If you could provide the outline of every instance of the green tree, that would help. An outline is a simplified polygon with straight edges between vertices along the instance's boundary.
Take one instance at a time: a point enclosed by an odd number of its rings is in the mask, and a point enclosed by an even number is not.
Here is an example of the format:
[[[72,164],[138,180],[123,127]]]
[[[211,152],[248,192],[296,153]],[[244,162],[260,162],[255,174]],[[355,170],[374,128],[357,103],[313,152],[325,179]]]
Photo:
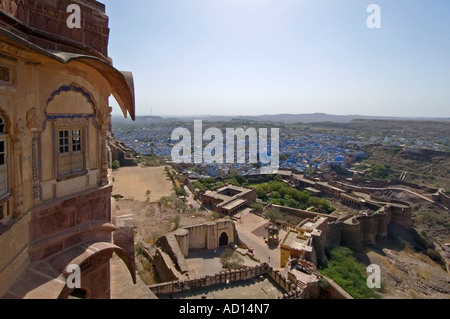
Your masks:
[[[279,182],[283,182],[283,179],[281,175],[277,175],[274,177],[274,181]]]
[[[278,209],[271,207],[266,210],[265,215],[264,213],[265,218],[269,219],[272,223],[276,223],[282,220],[283,218],[283,216],[279,209]]]
[[[378,291],[371,289],[367,286],[367,279],[366,266],[358,262],[349,248],[340,246],[334,249],[329,253],[328,264],[326,267],[319,270],[322,274],[330,278],[350,294],[354,299],[365,299],[380,298]]]
[[[239,254],[228,248],[222,253],[221,257],[221,261],[223,268],[230,270],[235,269],[241,269],[244,263],[244,260]]]
[[[175,190],[176,195],[180,197],[185,196],[187,196],[187,194],[186,190],[182,187],[176,187]]]
[[[201,190],[205,189],[205,185],[201,182],[199,181],[197,181],[193,184],[194,188]]]
[[[120,167],[120,162],[118,160],[114,160],[116,161],[113,161],[112,165],[112,169],[119,169]]]

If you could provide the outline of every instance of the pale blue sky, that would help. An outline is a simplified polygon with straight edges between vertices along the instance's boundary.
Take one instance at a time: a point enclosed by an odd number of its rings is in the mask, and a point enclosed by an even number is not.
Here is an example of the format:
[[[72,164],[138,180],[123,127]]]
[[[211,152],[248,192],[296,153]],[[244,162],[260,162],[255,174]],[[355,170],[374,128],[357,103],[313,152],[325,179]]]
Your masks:
[[[450,0],[201,0],[102,0],[110,20],[110,34],[109,53],[118,69],[133,71],[135,83],[137,115],[227,115],[247,115],[293,113],[316,113],[374,115],[379,116],[450,117]],[[369,15],[365,10],[373,2],[381,7],[381,29],[369,29],[365,23]],[[114,114],[120,114],[115,107]]]

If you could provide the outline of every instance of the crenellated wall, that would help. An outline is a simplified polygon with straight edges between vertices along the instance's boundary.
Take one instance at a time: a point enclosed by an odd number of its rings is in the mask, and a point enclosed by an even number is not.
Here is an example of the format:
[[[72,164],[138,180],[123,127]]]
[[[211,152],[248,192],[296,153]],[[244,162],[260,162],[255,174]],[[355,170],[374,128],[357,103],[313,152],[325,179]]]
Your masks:
[[[218,284],[224,284],[232,282],[243,281],[255,278],[266,273],[268,269],[267,264],[262,265],[246,269],[223,271],[217,274],[210,276],[205,276],[200,278],[189,280],[185,280],[165,283],[149,286],[150,290],[157,295],[166,294],[170,294],[205,287],[207,287]]]
[[[341,240],[340,245],[346,246],[353,250],[357,251],[361,251],[364,247],[363,240],[363,236],[361,223],[355,218],[351,218],[351,219],[345,222],[341,222],[340,224],[341,236]]]

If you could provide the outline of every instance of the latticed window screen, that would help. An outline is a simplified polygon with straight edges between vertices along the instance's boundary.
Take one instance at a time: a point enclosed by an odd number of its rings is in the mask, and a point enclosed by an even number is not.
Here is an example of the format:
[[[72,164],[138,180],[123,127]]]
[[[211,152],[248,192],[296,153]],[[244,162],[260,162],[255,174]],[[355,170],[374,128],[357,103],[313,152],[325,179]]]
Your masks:
[[[58,148],[59,152],[58,161],[58,175],[65,175],[79,172],[84,170],[84,157],[83,146],[82,129],[65,129],[63,130],[59,130],[58,137],[59,135],[59,143]]]
[[[11,77],[10,68],[6,66],[1,66],[0,64],[0,82],[9,83],[11,82]]]

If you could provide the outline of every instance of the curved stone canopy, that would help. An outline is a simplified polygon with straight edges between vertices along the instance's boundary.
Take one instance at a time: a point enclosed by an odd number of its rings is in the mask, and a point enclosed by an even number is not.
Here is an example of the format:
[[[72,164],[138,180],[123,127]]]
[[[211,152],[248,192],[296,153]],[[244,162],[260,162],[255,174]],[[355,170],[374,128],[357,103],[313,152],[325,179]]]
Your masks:
[[[135,120],[135,105],[134,82],[131,72],[122,72],[113,67],[113,65],[106,61],[97,57],[86,55],[64,52],[46,50],[0,27],[0,41],[6,44],[9,44],[27,52],[40,54],[48,57],[63,64],[70,64],[76,62],[82,63],[92,68],[102,75],[111,85],[113,95],[119,104],[125,117],[129,114],[132,119]]]

